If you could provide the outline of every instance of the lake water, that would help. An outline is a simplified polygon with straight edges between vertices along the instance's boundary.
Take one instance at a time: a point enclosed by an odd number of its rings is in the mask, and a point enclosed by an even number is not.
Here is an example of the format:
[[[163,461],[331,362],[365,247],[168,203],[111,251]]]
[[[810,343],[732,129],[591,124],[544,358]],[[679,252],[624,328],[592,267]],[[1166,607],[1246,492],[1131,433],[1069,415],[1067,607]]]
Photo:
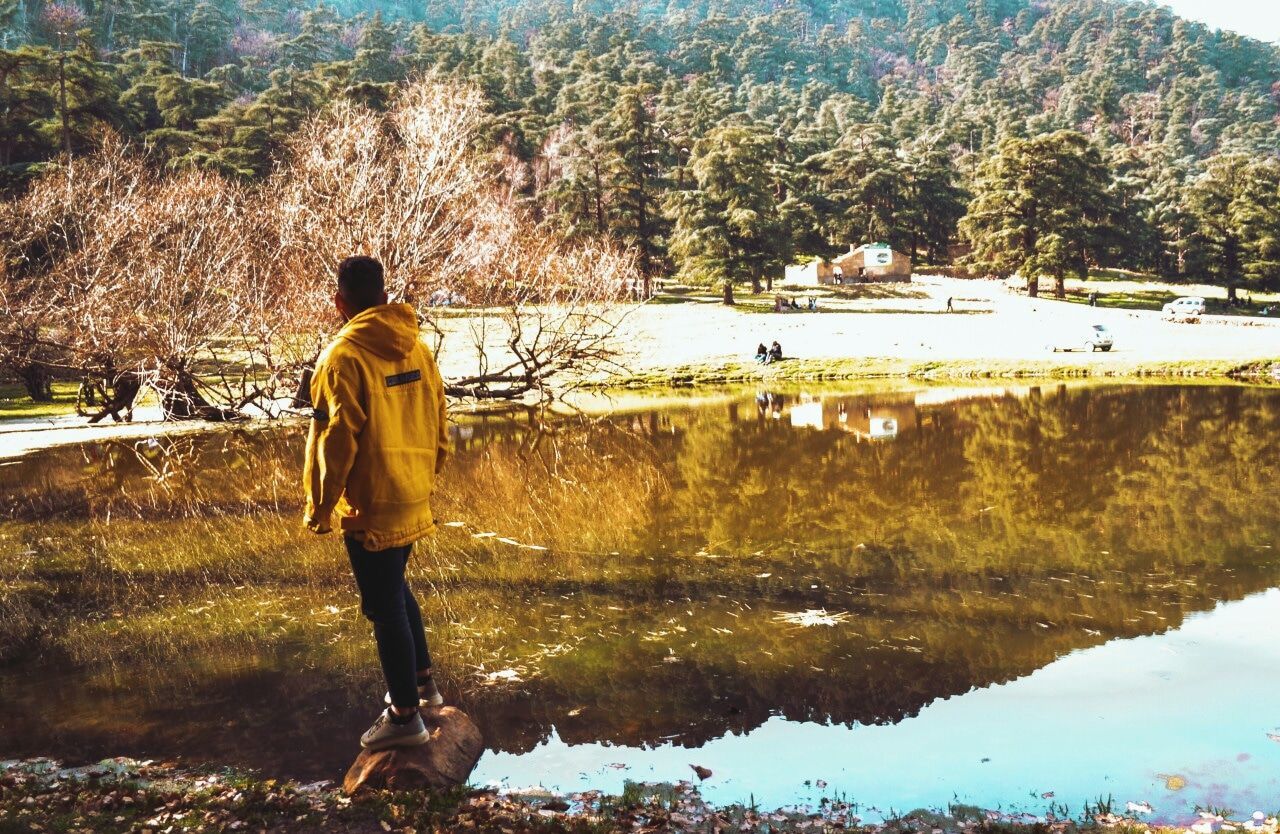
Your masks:
[[[592,417],[489,416],[462,421],[438,500],[441,533],[414,556],[414,571],[447,697],[477,719],[489,745],[473,780],[571,791],[692,778],[691,763],[712,769],[702,794],[715,801],[794,806],[836,796],[878,814],[959,803],[1008,811],[1080,813],[1088,802],[1151,803],[1157,819],[1182,821],[1208,805],[1244,813],[1280,809],[1280,494],[1280,389],[1172,386],[1047,387],[892,390],[822,388],[728,392]],[[237,765],[304,780],[340,778],[383,691],[339,543],[297,530],[300,426],[53,449],[0,466],[0,757],[50,755],[78,761],[116,754]]]

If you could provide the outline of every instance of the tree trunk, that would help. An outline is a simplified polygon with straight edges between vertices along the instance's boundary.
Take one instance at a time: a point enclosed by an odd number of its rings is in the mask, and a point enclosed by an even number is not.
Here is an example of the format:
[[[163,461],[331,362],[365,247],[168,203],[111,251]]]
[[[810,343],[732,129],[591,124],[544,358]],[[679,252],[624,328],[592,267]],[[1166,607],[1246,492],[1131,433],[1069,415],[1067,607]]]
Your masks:
[[[234,410],[218,406],[209,402],[199,390],[196,380],[188,371],[180,370],[171,377],[157,385],[164,420],[182,420],[201,419],[217,422],[232,420],[238,416]]]
[[[723,282],[722,290],[723,292],[723,303],[726,305],[734,305],[735,303],[733,289],[733,283],[728,280]]]
[[[1027,284],[1027,293],[1030,298],[1038,298],[1038,278],[1029,278]]]
[[[44,366],[37,364],[31,364],[21,370],[20,375],[28,395],[34,402],[47,403],[52,401],[51,377]]]
[[[1056,275],[1055,280],[1054,293],[1056,298],[1063,299],[1066,297],[1065,286],[1065,275]]]
[[[311,367],[306,367],[300,375],[297,389],[290,406],[297,409],[311,408],[312,404],[311,393],[311,383],[313,376],[315,370]]]
[[[131,422],[133,414],[133,405],[142,388],[142,378],[138,373],[129,371],[117,375],[109,366],[103,376],[103,383],[101,391],[103,395],[102,409],[90,417],[89,424],[96,424],[109,416],[116,422]]]
[[[753,295],[758,295],[764,290],[760,280],[760,276],[754,272],[751,277],[751,291]]]
[[[61,37],[60,35],[59,75],[61,123],[63,138],[63,149],[69,164],[71,157],[71,143],[69,129],[69,123],[67,107],[65,67],[65,51],[62,51]]]

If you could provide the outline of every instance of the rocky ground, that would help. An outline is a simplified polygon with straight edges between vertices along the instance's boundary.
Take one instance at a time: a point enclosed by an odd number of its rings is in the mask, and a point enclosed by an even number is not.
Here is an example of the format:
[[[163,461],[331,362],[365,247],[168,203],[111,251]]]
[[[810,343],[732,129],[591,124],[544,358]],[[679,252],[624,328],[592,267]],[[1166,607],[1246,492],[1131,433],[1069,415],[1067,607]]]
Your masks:
[[[1141,807],[1120,815],[1107,807],[1093,808],[1076,818],[1009,816],[954,806],[948,816],[919,811],[886,822],[864,825],[853,807],[831,802],[814,809],[769,812],[741,806],[715,808],[703,802],[694,784],[630,785],[623,796],[604,796],[596,792],[562,795],[535,791],[504,793],[466,788],[443,792],[364,792],[350,798],[331,783],[300,784],[259,779],[229,771],[186,769],[172,765],[113,758],[90,766],[66,768],[48,759],[0,762],[0,832],[36,832],[164,834],[179,832],[412,832],[478,831],[504,834],[576,832],[822,832],[857,831],[866,834],[983,834],[1006,833],[1065,834],[1088,828],[1148,834],[1178,831],[1143,824]],[[1239,823],[1205,811],[1186,834],[1244,831],[1277,834],[1277,819],[1259,814]]]

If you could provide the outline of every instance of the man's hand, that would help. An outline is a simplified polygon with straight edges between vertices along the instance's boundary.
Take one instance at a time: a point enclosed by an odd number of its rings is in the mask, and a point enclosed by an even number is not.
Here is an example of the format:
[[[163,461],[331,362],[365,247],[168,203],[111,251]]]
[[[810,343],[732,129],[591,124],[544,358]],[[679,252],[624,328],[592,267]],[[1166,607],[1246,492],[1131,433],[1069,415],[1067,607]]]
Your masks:
[[[317,520],[310,517],[304,517],[304,526],[308,529],[317,534],[327,534],[332,532],[332,528],[331,521],[327,520],[323,522]]]

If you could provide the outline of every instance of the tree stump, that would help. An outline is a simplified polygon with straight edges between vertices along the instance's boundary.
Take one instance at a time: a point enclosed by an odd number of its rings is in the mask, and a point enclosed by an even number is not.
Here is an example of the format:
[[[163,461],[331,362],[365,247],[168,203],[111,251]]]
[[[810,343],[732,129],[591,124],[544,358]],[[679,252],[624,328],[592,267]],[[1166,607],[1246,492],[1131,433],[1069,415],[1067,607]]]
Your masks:
[[[446,706],[438,708],[422,708],[421,713],[430,735],[429,741],[419,746],[393,748],[377,751],[362,750],[346,774],[343,785],[344,792],[349,796],[363,790],[447,789],[465,784],[483,752],[483,739],[479,730],[466,714],[453,707]]]

